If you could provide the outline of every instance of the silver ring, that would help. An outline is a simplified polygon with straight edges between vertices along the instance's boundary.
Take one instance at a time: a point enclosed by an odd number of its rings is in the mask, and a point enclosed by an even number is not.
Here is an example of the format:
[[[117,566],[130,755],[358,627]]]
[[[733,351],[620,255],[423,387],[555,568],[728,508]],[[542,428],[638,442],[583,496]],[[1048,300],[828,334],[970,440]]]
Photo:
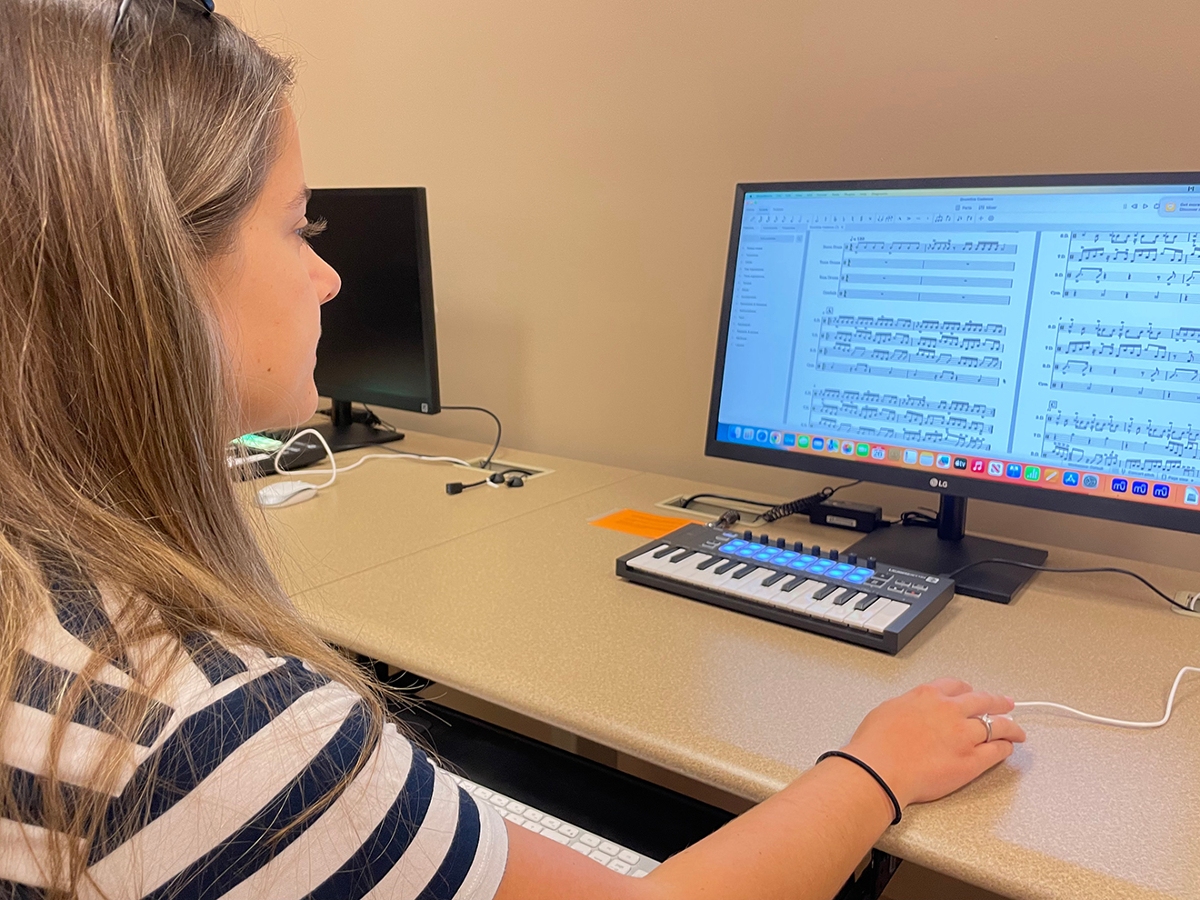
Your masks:
[[[985,713],[976,717],[986,726],[986,734],[985,743],[992,741],[992,718],[990,714]]]

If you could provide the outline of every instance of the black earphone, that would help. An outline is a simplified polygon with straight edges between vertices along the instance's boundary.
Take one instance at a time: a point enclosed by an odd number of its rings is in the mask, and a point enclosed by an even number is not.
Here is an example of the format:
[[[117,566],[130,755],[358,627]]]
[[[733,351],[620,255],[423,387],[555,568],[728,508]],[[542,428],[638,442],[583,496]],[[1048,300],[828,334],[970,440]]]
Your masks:
[[[497,486],[504,484],[511,488],[519,488],[524,486],[526,477],[530,477],[534,473],[521,469],[508,469],[493,473],[486,478],[472,483],[452,482],[446,484],[446,493],[450,495],[460,494],[467,489],[490,483]]]

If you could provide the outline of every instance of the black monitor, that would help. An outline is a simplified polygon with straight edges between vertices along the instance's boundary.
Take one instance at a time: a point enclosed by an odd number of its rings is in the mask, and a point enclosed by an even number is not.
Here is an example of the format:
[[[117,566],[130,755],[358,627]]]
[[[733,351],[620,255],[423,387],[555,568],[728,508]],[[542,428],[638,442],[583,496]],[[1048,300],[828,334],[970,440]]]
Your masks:
[[[941,574],[986,557],[1040,563],[1043,552],[964,535],[967,497],[1200,533],[1200,172],[744,184],[737,187],[706,444],[707,455],[940,492],[938,530],[895,526],[871,533],[855,546],[856,553]],[[1006,601],[1030,573],[989,563],[958,576],[960,592]]]
[[[313,248],[338,272],[343,282],[339,296],[322,308],[322,336],[318,347],[315,380],[319,393],[332,399],[331,424],[320,429],[336,450],[399,439],[401,434],[378,425],[372,413],[352,410],[352,403],[373,404],[431,414],[440,412],[434,305],[425,189],[421,187],[314,189],[308,204],[308,220],[325,219],[328,229],[312,239]]]

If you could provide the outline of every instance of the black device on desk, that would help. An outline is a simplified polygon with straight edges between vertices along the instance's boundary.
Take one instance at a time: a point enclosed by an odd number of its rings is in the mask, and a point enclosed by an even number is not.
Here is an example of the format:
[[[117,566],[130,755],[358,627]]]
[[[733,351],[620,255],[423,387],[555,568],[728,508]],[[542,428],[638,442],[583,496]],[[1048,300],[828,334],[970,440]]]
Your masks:
[[[969,497],[1200,533],[1200,426],[1194,425],[1200,396],[1200,333],[1193,310],[1200,295],[1200,172],[742,184],[736,192],[707,435],[706,455],[939,492],[937,528],[891,526],[875,530],[849,549],[917,572],[948,573],[980,560],[998,558],[1040,565],[1045,551],[965,535],[966,504]],[[957,576],[959,593],[1007,603],[1032,573],[1026,569],[986,563]]]
[[[228,463],[231,469],[242,479],[258,478],[305,468],[320,462],[326,457],[325,449],[316,438],[308,435],[299,438],[277,457],[277,453],[295,430],[274,434],[247,434],[232,442]]]
[[[343,284],[339,296],[322,307],[322,336],[318,347],[315,380],[320,394],[331,398],[330,422],[316,425],[334,452],[402,439],[403,435],[386,426],[367,409],[353,410],[354,402],[434,414],[440,411],[435,317],[425,188],[419,187],[314,189],[306,211],[310,221],[325,220],[326,230],[310,240],[315,251],[339,273]]]
[[[955,592],[953,580],[897,567],[833,550],[823,553],[819,546],[807,547],[747,531],[741,534],[703,525],[689,524],[617,559],[617,574],[626,579],[741,612],[895,654],[949,602]]]

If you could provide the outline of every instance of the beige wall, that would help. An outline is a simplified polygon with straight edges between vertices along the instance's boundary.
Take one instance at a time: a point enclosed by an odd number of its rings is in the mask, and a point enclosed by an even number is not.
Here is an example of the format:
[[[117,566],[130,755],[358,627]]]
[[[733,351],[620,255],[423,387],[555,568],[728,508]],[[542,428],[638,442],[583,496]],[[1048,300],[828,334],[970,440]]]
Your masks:
[[[1200,169],[1200,6],[1193,0],[1144,3],[1080,0],[854,2],[803,0],[667,2],[544,0],[219,0],[252,30],[272,37],[303,59],[299,98],[309,180],[314,186],[418,184],[428,187],[444,401],[488,405],[504,418],[507,444],[788,495],[806,492],[826,480],[705,458],[702,449],[734,185],[737,181],[1034,172]],[[1198,546],[1193,537],[975,503],[972,528],[1165,559]],[[401,417],[406,427],[483,438],[491,424],[467,412]],[[885,497],[889,513],[936,499],[931,495],[859,487],[849,498]]]

